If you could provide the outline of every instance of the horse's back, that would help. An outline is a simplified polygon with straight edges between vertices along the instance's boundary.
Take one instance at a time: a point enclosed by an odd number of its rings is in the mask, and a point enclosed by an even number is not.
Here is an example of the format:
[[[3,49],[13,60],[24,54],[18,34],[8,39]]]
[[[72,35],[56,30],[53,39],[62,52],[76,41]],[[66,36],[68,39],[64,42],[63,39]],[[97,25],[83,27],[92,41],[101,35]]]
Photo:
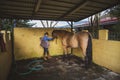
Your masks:
[[[82,42],[82,43],[87,41],[88,39],[88,32],[82,31],[75,33],[74,34],[69,32],[65,34],[62,40],[63,45],[68,47],[75,48],[79,47],[81,42]]]
[[[76,35],[73,35],[70,40],[70,44],[72,48],[76,48],[80,45],[77,43],[79,43],[78,39]]]
[[[79,47],[81,43],[84,44],[82,43],[87,43],[88,39],[88,34],[89,36],[88,32],[82,31],[79,32],[74,34],[71,39],[71,45],[74,49],[75,48]]]

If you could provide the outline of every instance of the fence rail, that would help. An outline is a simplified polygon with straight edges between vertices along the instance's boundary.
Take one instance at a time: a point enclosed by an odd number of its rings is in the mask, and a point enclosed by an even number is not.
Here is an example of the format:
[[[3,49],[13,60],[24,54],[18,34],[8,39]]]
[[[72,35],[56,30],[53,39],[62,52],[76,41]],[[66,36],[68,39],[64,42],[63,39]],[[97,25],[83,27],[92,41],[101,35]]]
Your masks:
[[[120,41],[120,32],[112,32],[110,31],[108,35],[108,40],[115,40]]]

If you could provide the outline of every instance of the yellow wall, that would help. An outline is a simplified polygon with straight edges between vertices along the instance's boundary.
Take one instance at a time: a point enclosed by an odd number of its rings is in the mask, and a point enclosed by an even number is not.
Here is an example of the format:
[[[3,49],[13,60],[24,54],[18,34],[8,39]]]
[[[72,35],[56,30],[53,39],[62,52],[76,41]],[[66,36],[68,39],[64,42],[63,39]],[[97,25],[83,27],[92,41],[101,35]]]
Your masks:
[[[92,50],[93,48],[93,62],[94,62],[99,65],[103,66],[110,69],[111,70],[115,71],[116,72],[120,73],[120,41],[117,41],[107,40],[108,38],[108,30],[100,30],[99,33],[99,39],[93,39],[92,41],[93,45]],[[83,57],[80,53],[81,53],[81,50],[79,49],[74,49],[74,53],[76,56]]]
[[[120,41],[112,41],[108,40],[110,41],[104,40],[93,40],[93,61],[98,64],[102,66],[104,66],[116,72],[120,73]]]
[[[79,48],[75,48],[74,50],[73,48],[73,53],[74,55],[82,58],[83,57],[82,52],[83,51]]]
[[[104,40],[100,40],[94,39],[92,40],[93,46],[93,62],[94,62],[99,65],[103,66],[116,72],[120,73],[120,41],[112,41],[108,40],[110,41]],[[75,55],[79,57],[83,57],[81,53],[81,49],[73,49],[74,56]]]
[[[31,58],[40,57],[43,55],[43,50],[41,46],[40,45],[40,37],[43,37],[44,33],[47,32],[50,34],[51,37],[51,33],[53,30],[53,28],[44,28],[46,29],[40,28],[15,28],[14,31],[14,37],[15,41],[14,43],[15,47],[14,51],[15,49],[15,59],[18,60]],[[52,41],[51,40],[50,45],[51,45],[49,49],[51,55],[60,55],[64,52],[63,51],[61,44],[61,41],[59,40],[58,39],[56,44],[56,40]],[[69,30],[71,29],[67,29],[65,30]]]
[[[41,28],[42,29],[38,28],[39,29],[35,28],[15,28],[15,56],[16,60],[26,59],[30,58],[41,57],[43,54],[43,50],[40,46],[40,42],[39,38],[43,36],[44,32],[48,31],[50,35],[53,30],[54,29],[49,28],[45,29]],[[102,35],[99,33],[99,37],[101,36],[103,36],[101,40],[101,38],[97,40],[96,38],[96,40],[94,39],[92,40],[93,44],[93,61],[97,64],[108,68],[116,72],[120,73],[120,43],[119,41],[110,41],[106,40],[108,35],[107,34],[106,32],[108,32],[106,29],[105,32],[103,30],[102,33],[104,32],[106,35],[105,37],[103,33]],[[63,51],[61,44],[61,42],[62,41],[58,40],[57,45],[55,40],[50,42],[50,54],[53,55],[60,55],[64,52]],[[81,51],[80,49],[73,49],[74,56],[75,55],[80,57],[82,56]],[[66,29],[69,30],[71,29]]]
[[[108,30],[104,29],[103,30],[99,30],[99,39],[104,40],[108,40]]]
[[[12,61],[11,58],[11,48],[10,50],[11,46],[10,43],[12,42],[8,39],[10,39],[9,36],[10,35],[6,35],[4,38],[6,43],[7,52],[1,53],[0,51],[0,80],[6,80],[10,70]],[[2,31],[4,34],[6,33]]]

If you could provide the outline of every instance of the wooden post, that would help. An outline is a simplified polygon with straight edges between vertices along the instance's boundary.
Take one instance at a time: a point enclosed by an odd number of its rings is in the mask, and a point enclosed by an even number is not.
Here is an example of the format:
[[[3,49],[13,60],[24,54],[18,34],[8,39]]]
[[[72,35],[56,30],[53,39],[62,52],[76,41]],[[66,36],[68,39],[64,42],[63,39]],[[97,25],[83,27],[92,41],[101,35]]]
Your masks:
[[[99,39],[102,40],[108,40],[108,30],[104,29],[105,30],[99,30]]]
[[[71,21],[71,32],[73,32],[73,21]]]
[[[1,33],[2,25],[2,19],[0,19],[0,31]]]
[[[73,21],[71,21],[71,31],[73,34]],[[71,54],[73,54],[73,49],[71,47]]]
[[[14,49],[14,27],[16,27],[16,20],[13,20],[13,26],[11,28],[11,42],[12,46],[11,44],[12,51],[11,49],[12,57],[12,66],[15,67],[15,62]]]

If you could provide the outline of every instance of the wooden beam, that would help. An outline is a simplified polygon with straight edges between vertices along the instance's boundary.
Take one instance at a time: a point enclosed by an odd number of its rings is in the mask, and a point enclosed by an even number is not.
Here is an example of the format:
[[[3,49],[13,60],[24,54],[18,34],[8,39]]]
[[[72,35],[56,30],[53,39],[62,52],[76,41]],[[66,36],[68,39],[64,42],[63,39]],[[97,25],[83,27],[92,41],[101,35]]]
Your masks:
[[[42,0],[37,0],[37,4],[35,6],[34,13],[36,14],[39,10]]]
[[[31,14],[33,13],[29,11],[25,11],[15,10],[1,10],[0,13],[1,15],[1,13],[4,14],[12,13],[15,14]]]
[[[89,0],[83,0],[85,1],[81,2],[76,6],[70,10],[66,13],[59,17],[60,18],[62,18],[66,16],[74,13],[79,10],[79,9],[84,7],[85,6],[89,3]]]
[[[90,14],[89,15],[82,18],[82,17],[76,20],[76,21],[74,22],[79,21],[86,18],[98,13],[110,8],[112,8],[114,6],[118,5],[119,3],[120,2],[113,4],[105,8],[102,8],[96,12],[94,12]]]

